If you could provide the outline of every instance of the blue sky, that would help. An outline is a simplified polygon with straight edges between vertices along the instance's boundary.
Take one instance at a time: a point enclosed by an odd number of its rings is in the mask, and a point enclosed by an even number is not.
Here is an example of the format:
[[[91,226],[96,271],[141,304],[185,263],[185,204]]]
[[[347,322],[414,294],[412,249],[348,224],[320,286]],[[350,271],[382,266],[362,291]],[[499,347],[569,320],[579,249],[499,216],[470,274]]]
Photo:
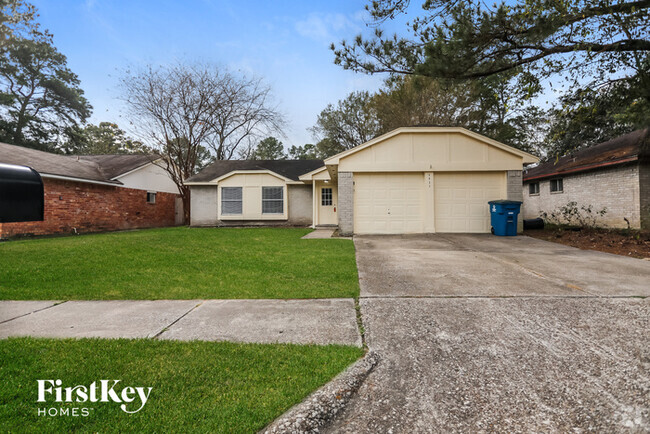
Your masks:
[[[113,121],[128,131],[128,121],[122,117],[121,103],[118,99],[118,78],[126,68],[148,65],[162,65],[180,60],[213,62],[248,74],[263,77],[273,89],[276,101],[289,122],[286,132],[285,146],[309,143],[313,140],[307,129],[314,125],[318,113],[329,103],[333,103],[355,90],[377,90],[386,76],[368,76],[347,71],[333,64],[333,55],[329,48],[329,43],[352,38],[360,32],[368,32],[363,1],[352,0],[266,1],[168,0],[112,1],[32,0],[39,10],[39,22],[53,33],[56,47],[67,56],[69,66],[80,78],[87,97],[95,109],[90,122]],[[391,24],[403,28],[402,22]]]

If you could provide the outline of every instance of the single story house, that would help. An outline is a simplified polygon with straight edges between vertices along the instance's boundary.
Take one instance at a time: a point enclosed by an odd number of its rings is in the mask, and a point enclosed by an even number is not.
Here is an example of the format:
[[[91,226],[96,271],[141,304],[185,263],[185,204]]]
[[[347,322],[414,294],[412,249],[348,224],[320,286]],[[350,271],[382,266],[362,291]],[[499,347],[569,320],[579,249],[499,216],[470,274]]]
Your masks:
[[[523,174],[524,188],[524,197],[523,212],[524,218],[537,218],[544,212],[549,213],[570,202],[576,202],[578,208],[591,206],[594,212],[606,208],[607,212],[597,221],[600,225],[616,228],[631,228],[650,229],[650,162],[648,158],[650,154],[650,129],[642,129],[600,144],[573,152],[558,159],[554,159],[527,170]]]
[[[192,226],[255,225],[279,225],[308,226],[313,224],[312,204],[313,200],[312,186],[300,180],[299,176],[323,167],[323,160],[221,160],[213,163],[197,174],[187,179],[185,183],[190,186],[190,222]]]
[[[0,223],[0,239],[22,236],[76,233],[170,226],[183,222],[182,202],[177,187],[165,170],[159,166],[160,157],[148,155],[113,155],[69,156],[50,153],[23,147],[0,143],[0,163],[28,166],[39,172],[44,184],[44,220],[32,222]]]
[[[318,226],[323,225],[337,226],[342,234],[386,234],[456,232],[490,233],[489,200],[497,199],[522,200],[522,165],[537,162],[537,157],[462,128],[452,127],[403,127],[324,160],[288,161],[217,161],[186,181],[191,189],[191,226],[208,226],[277,224]]]

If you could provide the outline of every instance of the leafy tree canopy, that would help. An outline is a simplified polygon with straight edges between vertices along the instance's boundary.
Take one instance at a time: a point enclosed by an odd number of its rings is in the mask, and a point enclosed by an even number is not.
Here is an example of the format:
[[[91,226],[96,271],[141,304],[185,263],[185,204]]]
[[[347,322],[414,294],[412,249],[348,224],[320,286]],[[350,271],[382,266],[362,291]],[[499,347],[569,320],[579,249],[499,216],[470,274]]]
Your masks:
[[[61,151],[67,154],[88,155],[111,154],[147,154],[156,153],[153,149],[144,145],[140,142],[127,136],[125,132],[116,124],[108,122],[102,122],[97,125],[89,124],[84,127],[71,128],[67,133],[68,138],[61,147]]]
[[[383,88],[375,94],[366,93],[353,93],[336,105],[330,105],[318,116],[318,124],[313,130],[320,133],[323,140],[316,145],[315,154],[321,158],[325,158],[399,127],[410,126],[461,126],[523,150],[533,151],[541,140],[539,129],[544,114],[533,106],[521,103],[522,96],[506,76],[494,77],[462,82],[417,76],[395,76],[387,80]],[[365,135],[355,135],[353,140],[342,141],[343,133],[350,135],[364,130]]]
[[[294,160],[301,160],[318,159],[318,152],[314,144],[306,144],[302,146],[291,146],[288,152],[288,158]]]
[[[39,25],[34,21],[36,14],[34,7],[20,0],[6,0],[1,3],[0,24],[0,36],[2,40],[0,47],[0,140],[13,144],[49,150],[54,150],[63,132],[78,125],[89,117],[92,109],[85,97],[78,78],[67,66],[67,58],[53,46],[52,35],[39,30]]]
[[[637,129],[647,127],[650,123],[650,102],[642,96],[642,85],[635,80],[627,82],[618,82],[596,89],[579,89],[572,93],[563,96],[555,107],[549,111],[550,127],[545,142],[549,158],[564,155],[578,148],[587,147],[606,141]]]
[[[319,114],[315,125],[311,130],[315,137],[321,140],[326,138],[334,143],[323,143],[322,147],[333,147],[343,150],[351,148],[372,139],[381,133],[372,101],[372,95],[366,91],[352,93],[335,105],[330,104]]]
[[[325,137],[316,144],[308,144],[301,146],[292,146],[289,151],[289,158],[294,159],[325,159],[346,150],[338,142],[330,138]]]
[[[638,74],[648,75],[647,69],[643,70],[643,60],[650,51],[650,0],[627,1],[619,0],[523,0],[519,2],[502,1],[492,4],[476,0],[427,0],[422,4],[423,13],[409,23],[410,37],[386,36],[379,26],[385,21],[407,12],[410,0],[374,0],[366,7],[372,17],[377,30],[370,40],[359,36],[351,43],[344,41],[333,47],[336,62],[345,68],[368,73],[385,72],[401,74],[416,74],[439,78],[472,79],[487,77],[506,72],[517,73],[516,77],[522,88],[536,88],[539,79],[558,73],[571,75],[577,81],[585,77],[593,77],[594,81],[605,81],[622,75],[629,77]]]
[[[273,137],[267,137],[259,142],[259,143],[252,154],[252,159],[257,160],[276,160],[285,159],[286,157],[283,144],[277,138]]]
[[[19,37],[26,38],[32,33],[38,31],[38,25],[35,21],[37,14],[36,8],[32,5],[22,0],[0,0],[0,46],[8,44],[14,39]]]

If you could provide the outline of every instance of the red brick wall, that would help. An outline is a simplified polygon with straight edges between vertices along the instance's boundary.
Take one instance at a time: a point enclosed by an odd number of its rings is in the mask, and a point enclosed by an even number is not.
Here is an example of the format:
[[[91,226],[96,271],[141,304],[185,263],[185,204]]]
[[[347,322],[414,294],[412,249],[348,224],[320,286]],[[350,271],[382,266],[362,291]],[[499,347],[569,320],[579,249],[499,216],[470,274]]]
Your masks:
[[[49,179],[43,179],[45,199],[44,222],[0,223],[0,238],[7,238],[22,235],[39,235],[73,233],[75,229],[78,233],[119,230],[137,228],[173,226],[175,222],[175,199],[178,195],[169,193],[157,192],[155,204],[146,203],[146,191],[142,190]]]

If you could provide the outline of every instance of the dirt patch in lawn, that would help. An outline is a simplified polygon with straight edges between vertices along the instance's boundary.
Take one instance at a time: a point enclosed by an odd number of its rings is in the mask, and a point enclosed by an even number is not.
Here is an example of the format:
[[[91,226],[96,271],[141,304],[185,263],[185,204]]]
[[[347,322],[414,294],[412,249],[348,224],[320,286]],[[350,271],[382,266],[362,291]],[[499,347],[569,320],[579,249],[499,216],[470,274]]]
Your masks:
[[[598,229],[552,228],[525,230],[523,234],[536,238],[548,241],[555,242],[587,250],[594,250],[626,256],[638,258],[650,258],[650,232]]]

